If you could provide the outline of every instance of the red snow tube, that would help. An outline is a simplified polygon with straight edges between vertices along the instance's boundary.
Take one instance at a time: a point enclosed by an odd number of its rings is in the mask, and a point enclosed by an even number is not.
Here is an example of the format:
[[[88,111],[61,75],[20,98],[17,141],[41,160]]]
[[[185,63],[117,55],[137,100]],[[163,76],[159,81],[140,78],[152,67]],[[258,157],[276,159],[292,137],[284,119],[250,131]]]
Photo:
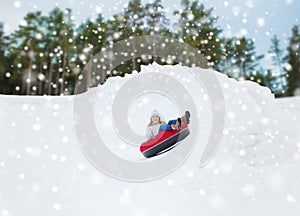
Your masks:
[[[164,152],[164,151],[168,149],[169,150],[174,147],[176,143],[182,140],[187,137],[190,133],[190,131],[187,125],[182,123],[181,125],[181,129],[180,131],[176,130],[168,131],[162,131],[152,139],[148,141],[141,144],[140,149],[141,153],[147,158],[157,155]]]

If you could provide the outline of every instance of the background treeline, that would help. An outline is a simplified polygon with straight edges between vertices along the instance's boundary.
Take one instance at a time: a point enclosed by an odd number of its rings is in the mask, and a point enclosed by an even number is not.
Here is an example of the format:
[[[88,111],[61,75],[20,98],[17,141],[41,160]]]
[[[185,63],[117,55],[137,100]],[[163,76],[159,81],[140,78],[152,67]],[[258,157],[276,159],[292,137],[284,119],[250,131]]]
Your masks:
[[[265,56],[256,54],[255,42],[250,38],[242,37],[225,38],[221,36],[222,30],[218,25],[218,18],[213,13],[213,8],[208,9],[198,1],[182,0],[180,11],[174,11],[174,20],[168,20],[161,0],[155,0],[151,3],[142,4],[140,0],[131,0],[120,12],[107,19],[101,14],[94,20],[88,19],[79,26],[75,27],[72,11],[68,9],[62,10],[56,7],[45,16],[39,11],[28,13],[24,18],[25,24],[21,25],[10,36],[0,32],[0,94],[39,95],[66,95],[73,94],[76,78],[87,63],[104,47],[116,42],[133,36],[146,35],[160,35],[172,37],[185,42],[199,50],[207,59],[212,67],[217,70],[237,79],[252,80],[270,88],[278,96],[292,96],[300,90],[300,41],[299,26],[293,26],[288,47],[283,49],[280,41],[275,34],[271,40],[269,54],[272,58],[273,66],[269,68],[260,67],[260,60]],[[149,57],[146,62],[141,59],[135,58],[119,66],[112,75],[123,75],[139,69],[141,64],[150,63],[154,61],[164,64],[163,60]]]

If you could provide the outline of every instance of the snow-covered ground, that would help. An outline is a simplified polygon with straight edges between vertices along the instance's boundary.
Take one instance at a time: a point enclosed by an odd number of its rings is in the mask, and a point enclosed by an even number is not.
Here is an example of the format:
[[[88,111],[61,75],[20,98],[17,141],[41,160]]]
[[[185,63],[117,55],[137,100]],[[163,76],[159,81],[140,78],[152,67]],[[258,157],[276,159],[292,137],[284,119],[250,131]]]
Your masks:
[[[23,96],[0,96],[0,131],[1,135],[0,156],[0,215],[20,216],[51,215],[126,215],[139,216],[210,215],[231,216],[250,215],[295,216],[300,214],[300,132],[300,97],[275,99],[268,89],[248,81],[238,82],[222,74],[216,72],[225,96],[226,124],[221,145],[213,159],[204,167],[199,166],[200,156],[212,126],[213,113],[204,86],[194,81],[182,66],[160,66],[155,64],[142,68],[141,74],[158,71],[171,75],[183,84],[193,97],[199,113],[192,113],[191,133],[197,116],[200,127],[195,149],[184,163],[172,173],[153,181],[137,183],[118,180],[104,174],[94,167],[81,152],[73,122],[73,106],[74,96],[55,97]],[[115,95],[120,87],[139,74],[135,73],[123,78],[119,77],[111,78],[102,86],[89,91],[99,91],[95,100],[95,122],[102,139],[114,153],[128,160],[140,162],[146,161],[140,153],[138,146],[125,144],[113,129],[111,110]],[[170,98],[152,92],[138,96],[127,111],[132,128],[138,136],[142,137],[151,112],[154,108],[160,111],[167,120],[179,115],[180,111]],[[189,136],[181,144],[189,142]],[[150,159],[157,160],[165,155]]]

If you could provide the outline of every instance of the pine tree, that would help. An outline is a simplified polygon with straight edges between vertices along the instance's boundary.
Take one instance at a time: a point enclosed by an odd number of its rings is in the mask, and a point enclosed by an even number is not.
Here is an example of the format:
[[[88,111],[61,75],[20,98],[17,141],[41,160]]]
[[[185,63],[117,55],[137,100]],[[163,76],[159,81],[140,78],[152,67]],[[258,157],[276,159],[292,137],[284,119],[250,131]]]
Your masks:
[[[144,21],[145,14],[144,7],[141,2],[141,0],[131,0],[125,8],[119,13],[114,15],[108,20],[107,25],[107,35],[111,35],[107,37],[107,43],[110,45],[121,40],[130,38],[134,40],[133,41],[130,52],[131,53],[127,53],[132,56],[131,60],[126,62],[122,62],[109,76],[116,75],[123,75],[126,73],[130,73],[134,70],[139,70],[140,62],[136,57],[136,48],[137,44],[136,44],[134,39],[136,36],[140,36],[144,34],[143,28],[145,19]]]
[[[223,46],[223,50],[226,56],[222,58],[222,63],[221,70],[233,77],[241,79],[246,79],[254,74],[259,64],[259,60],[263,58],[263,55],[257,55],[255,50],[255,46],[253,40],[244,37],[240,38],[234,38],[225,40],[225,42]]]
[[[5,35],[3,31],[0,31],[0,77],[0,85],[1,89],[0,90],[0,94],[10,94],[14,91],[11,88],[15,82],[13,78],[12,80],[13,71],[11,70],[11,66],[12,62],[10,57],[9,57],[7,52],[8,52],[9,37]]]
[[[151,2],[146,4],[144,8],[145,8],[144,20],[143,23],[145,27],[143,28],[144,34],[155,35],[160,35],[171,36],[171,33],[169,28],[167,27],[171,24],[170,23],[169,19],[166,17],[166,13],[163,5],[162,4],[162,0],[155,0]]]
[[[243,36],[242,38],[236,40],[236,48],[235,50],[236,64],[239,65],[241,76],[243,78],[244,78],[249,74],[247,73],[251,73],[257,69],[255,68],[259,65],[258,60],[262,59],[263,55],[258,56],[256,55],[255,46],[253,40],[244,38]]]
[[[219,70],[223,73],[227,74],[230,77],[235,77],[239,70],[235,63],[236,63],[235,54],[235,39],[233,38],[225,38],[222,40],[223,42],[221,45],[222,52],[223,54],[219,62]]]
[[[153,56],[153,60],[154,61],[158,61],[159,59],[155,56],[157,56],[156,49],[157,44],[156,43],[156,35],[171,36],[173,35],[168,27],[170,23],[169,19],[166,16],[165,10],[162,4],[162,0],[153,0],[155,1],[146,4],[145,7],[145,13],[144,20],[145,18],[144,25],[145,27],[143,28],[144,34],[151,35],[153,35],[153,44],[155,44],[152,49]],[[152,61],[147,61],[144,63],[148,63],[152,62]]]
[[[286,74],[284,70],[283,65],[285,62],[283,56],[283,51],[280,47],[280,41],[276,35],[274,35],[272,39],[271,37],[271,45],[269,50],[269,54],[270,54],[272,59],[273,65],[272,71],[274,71],[273,76],[274,76],[278,79],[277,80],[279,79],[280,87],[279,85],[280,93],[278,90],[278,86],[276,91],[275,92],[277,96],[281,96],[285,95],[286,89]]]
[[[137,45],[135,41],[134,37],[138,36],[143,35],[143,29],[145,13],[144,12],[144,8],[141,2],[141,0],[130,0],[128,4],[127,8],[125,9],[124,16],[125,25],[127,26],[125,29],[125,35],[122,36],[128,36],[125,38],[133,37],[132,50],[131,49],[132,59],[132,66],[129,66],[128,70],[130,71],[128,72],[135,70],[139,70],[137,63],[136,54],[136,49]]]
[[[217,69],[219,68],[219,61],[221,58],[222,53],[221,46],[221,36],[220,38],[221,29],[216,26],[218,18],[212,15],[213,7],[207,10],[202,3],[200,4],[198,0],[191,2],[188,0],[182,0],[181,4],[183,7],[183,11],[175,11],[174,13],[178,18],[177,24],[175,26],[176,32],[181,39],[185,42],[189,44],[200,51],[207,59],[211,63],[209,64]]]
[[[72,58],[74,50],[74,29],[73,31],[74,26],[72,18],[72,13],[71,9],[66,9],[63,11],[56,6],[49,14],[47,18],[47,44],[46,51],[49,56],[48,63],[48,71],[47,82],[48,80],[47,94],[53,94],[57,95],[60,94],[69,93],[65,86],[68,84],[66,80],[71,74],[71,69],[69,65],[70,59]]]
[[[19,25],[19,28],[12,34],[10,51],[17,53],[15,61],[15,67],[19,73],[22,73],[23,80],[22,85],[23,85],[22,89],[22,93],[27,95],[32,93],[32,90],[36,91],[36,86],[33,85],[36,83],[37,66],[36,63],[38,53],[42,52],[43,47],[40,42],[42,41],[43,35],[43,17],[40,11],[36,11],[38,12],[29,13],[24,17],[25,25]]]
[[[288,52],[287,59],[290,66],[287,71],[287,80],[288,82],[287,95],[290,96],[294,95],[296,90],[300,87],[300,40],[299,27],[295,25],[292,29],[292,35],[290,39],[290,43],[288,47]]]
[[[77,34],[75,38],[76,47],[75,45],[76,53],[75,58],[76,68],[84,68],[87,64],[101,49],[105,47],[107,38],[107,24],[100,13],[94,23],[89,18],[76,29]],[[86,76],[86,83],[87,87],[91,85],[92,80],[91,67],[89,67]],[[100,80],[96,82],[103,82]],[[95,81],[92,82],[95,84]],[[100,78],[103,79],[103,77]]]

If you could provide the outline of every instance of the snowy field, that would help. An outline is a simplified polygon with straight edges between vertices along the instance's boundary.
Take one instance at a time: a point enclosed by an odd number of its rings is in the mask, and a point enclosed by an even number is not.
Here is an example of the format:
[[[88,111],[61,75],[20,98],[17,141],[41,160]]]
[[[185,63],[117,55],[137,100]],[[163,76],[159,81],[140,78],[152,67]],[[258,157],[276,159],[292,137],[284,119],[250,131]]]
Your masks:
[[[6,216],[99,215],[162,216],[201,215],[236,216],[268,216],[298,216],[300,212],[300,132],[300,97],[275,99],[268,89],[248,81],[238,82],[222,74],[216,72],[225,97],[226,123],[220,148],[212,160],[204,167],[199,166],[200,155],[207,140],[213,116],[208,98],[203,87],[192,79],[182,66],[160,66],[155,64],[142,68],[141,74],[159,71],[173,76],[187,88],[197,105],[198,113],[192,113],[190,129],[193,133],[193,115],[198,117],[200,127],[196,148],[182,165],[172,173],[154,181],[136,183],[117,180],[104,174],[90,164],[80,150],[73,123],[73,96],[56,97],[52,96],[43,97],[35,96],[0,96],[0,131],[1,135],[0,156],[0,215]],[[139,152],[138,146],[126,145],[114,131],[110,109],[114,99],[111,95],[115,94],[119,87],[138,74],[134,73],[123,78],[119,77],[109,79],[104,85],[90,91],[98,91],[95,103],[95,121],[100,135],[114,153],[128,160],[140,162],[146,160]],[[161,112],[165,119],[177,117],[181,112],[170,99],[158,94],[152,93],[137,97],[128,110],[128,115],[134,131],[142,137],[152,109],[155,108]],[[188,137],[181,144],[189,141]]]

